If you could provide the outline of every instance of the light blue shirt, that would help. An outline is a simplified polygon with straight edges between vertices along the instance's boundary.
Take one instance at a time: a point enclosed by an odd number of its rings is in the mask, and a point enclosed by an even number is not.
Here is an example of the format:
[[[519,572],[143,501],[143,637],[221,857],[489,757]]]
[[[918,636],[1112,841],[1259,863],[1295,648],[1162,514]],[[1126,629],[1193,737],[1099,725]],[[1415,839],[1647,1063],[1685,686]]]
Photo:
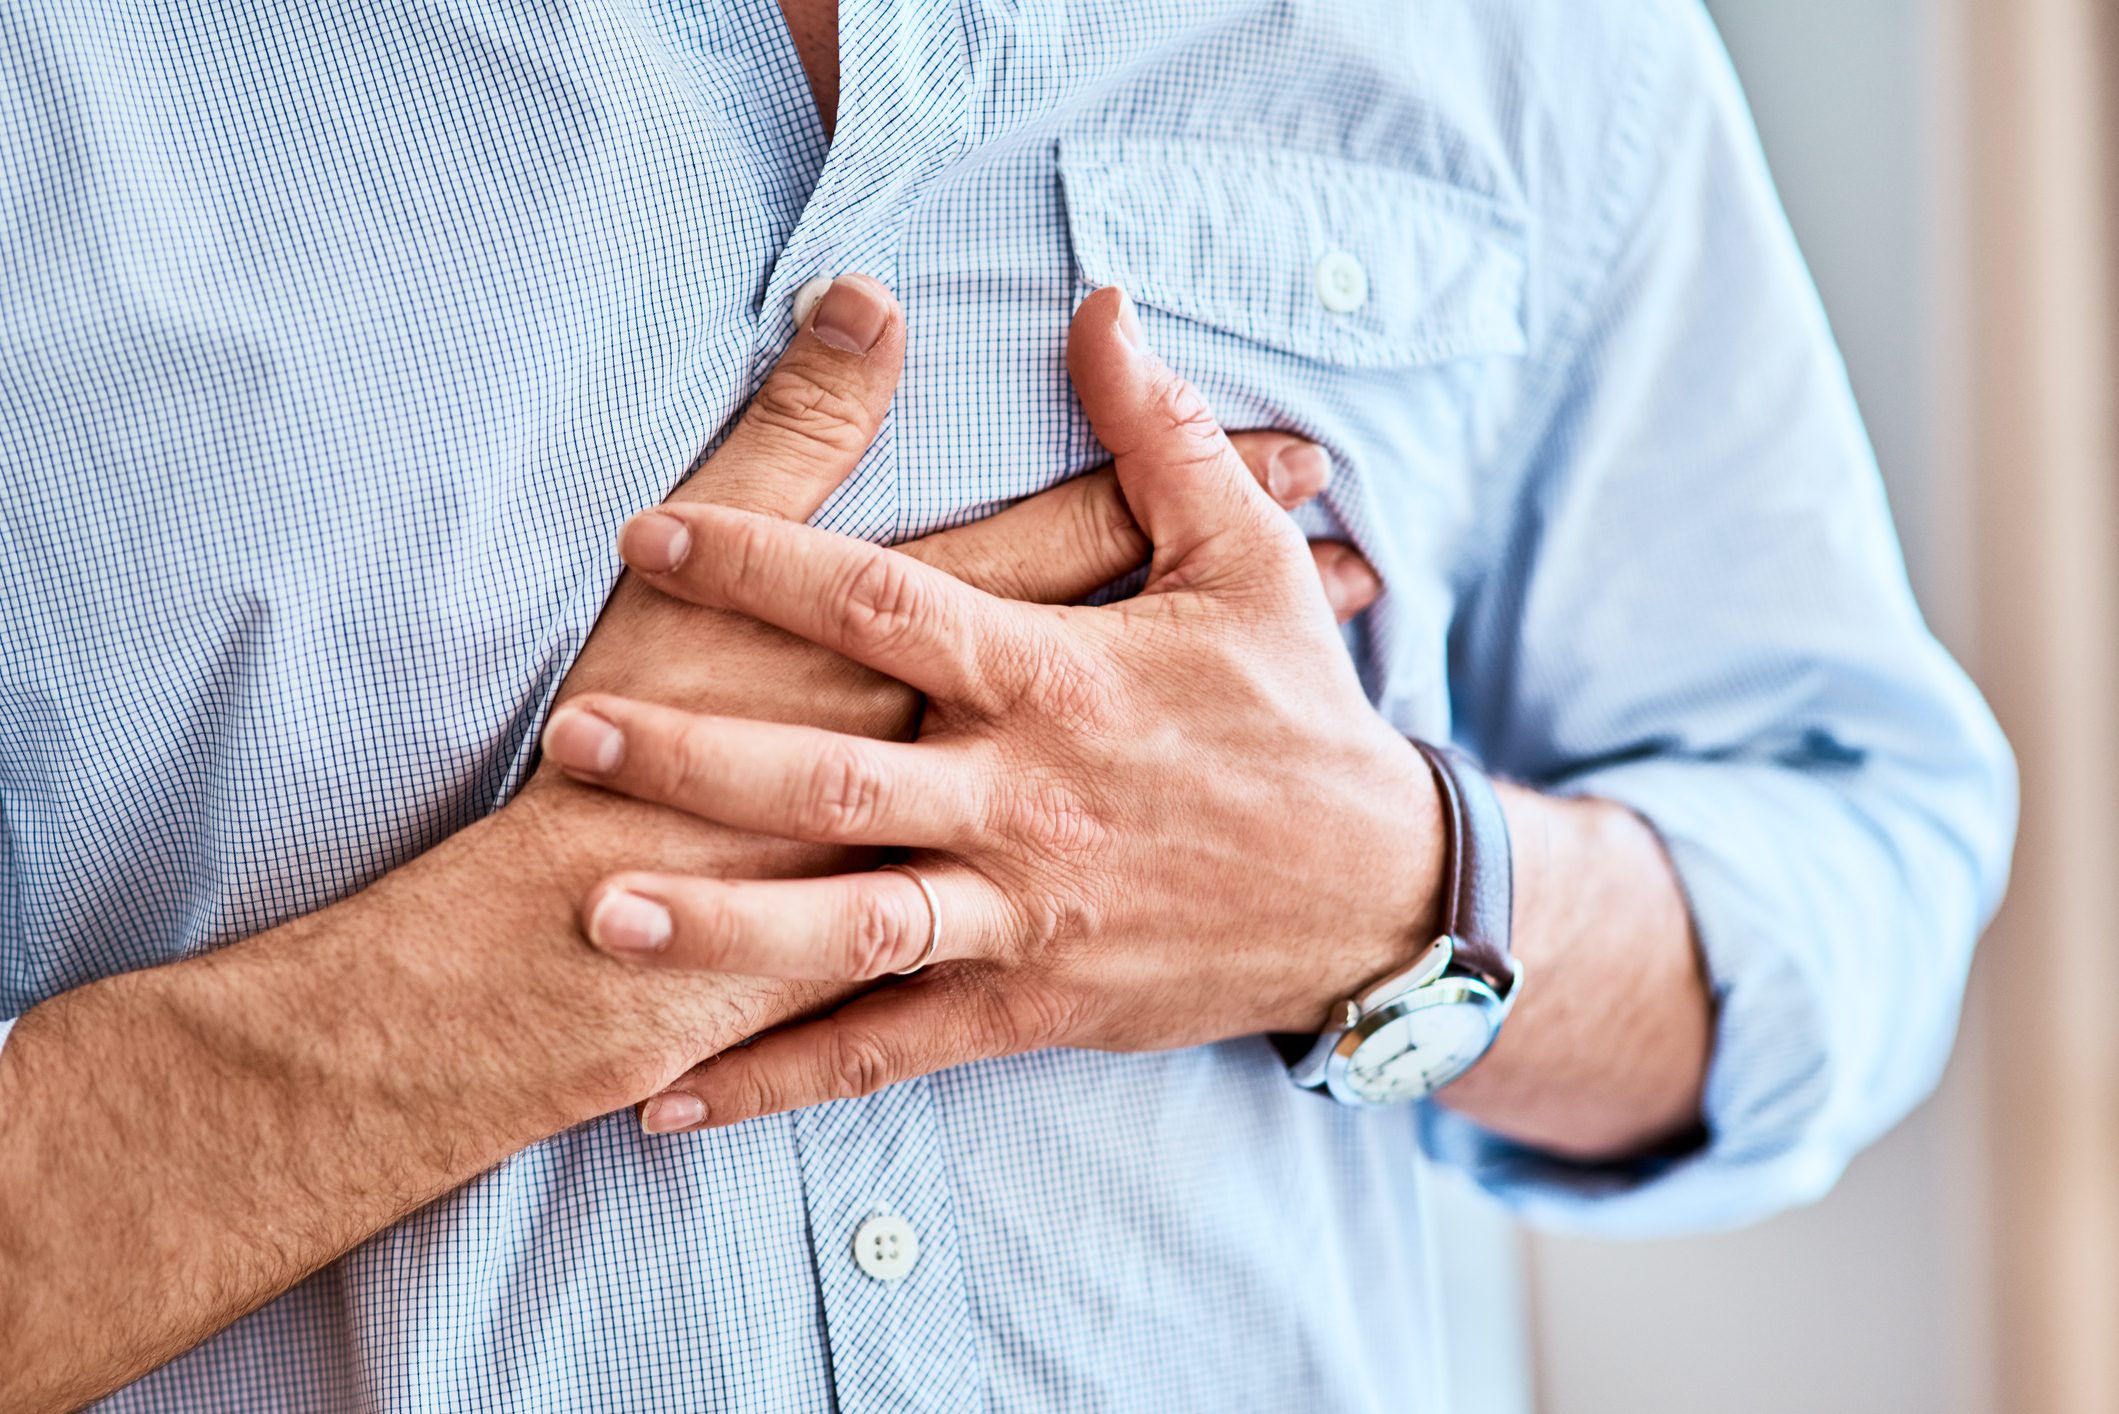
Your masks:
[[[1061,368],[1069,310],[1094,285],[1132,290],[1148,337],[1234,427],[1291,427],[1324,443],[1337,471],[1309,527],[1357,540],[1389,588],[1348,637],[1378,709],[1407,734],[1456,739],[1514,778],[1632,804],[1668,841],[1720,1004],[1704,1149],[1651,1166],[1573,1168],[1495,1143],[1442,1112],[1351,1112],[1294,1089],[1262,1039],[1159,1055],[1041,1053],[961,1068],[872,1096],[699,1136],[649,1140],[622,1114],[535,1145],[114,1398],[115,1409],[1437,1410],[1449,1293],[1433,1293],[1421,1141],[1539,1220],[1626,1234],[1730,1223],[1811,1198],[1931,1086],[1947,1050],[1973,939],[2002,887],[2014,819],[2010,760],[1985,707],[1919,620],[1844,374],[1717,39],[1688,0],[1037,4],[846,0],[840,127],[828,145],[773,1],[0,3],[0,1016],[111,974],[191,956],[338,900],[502,803],[526,773],[544,710],[614,582],[616,526],[665,494],[738,409],[789,337],[794,290],[820,273],[871,271],[903,296],[911,347],[891,422],[820,523],[884,540],[979,515],[1100,461]],[[877,1281],[852,1256],[857,1225],[887,1210],[918,1234],[911,1274]]]

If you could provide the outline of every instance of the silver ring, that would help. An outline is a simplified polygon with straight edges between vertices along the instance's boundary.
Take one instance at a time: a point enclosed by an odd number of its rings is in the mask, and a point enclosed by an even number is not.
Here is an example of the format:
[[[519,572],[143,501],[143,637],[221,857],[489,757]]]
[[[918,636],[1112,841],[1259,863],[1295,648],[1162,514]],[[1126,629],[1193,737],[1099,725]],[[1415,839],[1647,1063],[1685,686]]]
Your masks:
[[[910,976],[924,969],[936,956],[941,935],[941,909],[937,893],[927,879],[917,870],[906,864],[893,863],[884,865],[883,869],[899,872],[915,882],[925,899],[930,911],[931,925],[924,952],[918,961],[908,968],[895,971],[892,975]]]

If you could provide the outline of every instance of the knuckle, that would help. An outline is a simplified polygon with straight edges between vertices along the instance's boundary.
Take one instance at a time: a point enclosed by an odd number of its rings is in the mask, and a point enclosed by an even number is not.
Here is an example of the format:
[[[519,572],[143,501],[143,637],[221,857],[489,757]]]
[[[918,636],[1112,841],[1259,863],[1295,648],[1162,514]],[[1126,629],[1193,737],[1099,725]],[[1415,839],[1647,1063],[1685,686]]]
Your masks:
[[[1202,460],[1219,460],[1225,445],[1222,430],[1201,396],[1187,381],[1173,371],[1166,369],[1157,374],[1148,392],[1148,410],[1156,431],[1161,437],[1182,443]]]
[[[852,744],[835,742],[818,748],[795,812],[797,826],[807,837],[827,841],[857,837],[872,827],[880,812],[881,783],[862,751]]]
[[[1019,1045],[1036,1048],[1063,1042],[1077,1035],[1085,1009],[1083,997],[1067,986],[1043,985],[1024,987],[1011,991],[1002,1003],[1007,1029],[1012,1032]]]
[[[677,926],[684,934],[696,961],[709,962],[727,956],[741,931],[741,918],[731,901],[718,889],[697,892],[687,900],[677,919]]]
[[[961,1028],[974,1054],[998,1055],[1076,1043],[1081,1039],[1094,1005],[1089,994],[1057,971],[1045,967],[1035,974],[1015,970],[989,969],[983,974],[964,974],[967,986],[975,987],[973,1003],[961,1012]]]
[[[1092,851],[1104,842],[1108,830],[1078,792],[1057,780],[1037,781],[1014,793],[1006,830],[1010,837],[1044,855],[1063,857]]]
[[[1148,427],[1163,450],[1163,459],[1174,469],[1189,469],[1193,466],[1218,466],[1229,452],[1229,441],[1196,388],[1165,368],[1148,391]]]
[[[877,1038],[865,1030],[843,1025],[835,1029],[827,1055],[828,1075],[827,1080],[831,1093],[838,1098],[854,1098],[874,1093],[890,1082],[889,1055]]]
[[[1039,960],[1049,965],[1063,958],[1080,940],[1094,935],[1098,916],[1084,889],[1053,889],[1016,901],[1009,935],[1016,940],[1014,952],[1019,961]]]
[[[764,432],[837,453],[854,454],[863,450],[872,436],[874,419],[867,404],[857,395],[827,384],[797,364],[784,364],[771,373],[750,404],[749,417],[753,425]]]
[[[725,1117],[749,1118],[775,1113],[788,1107],[780,1085],[770,1073],[772,1067],[755,1063],[755,1058],[736,1052],[743,1059],[734,1063],[718,1060],[708,1062],[707,1074],[718,1092],[711,1107],[712,1111]]]
[[[705,723],[689,719],[667,735],[663,751],[658,752],[659,766],[657,784],[667,797],[677,801],[692,798],[711,786],[717,752],[715,736]]]
[[[866,559],[855,573],[844,596],[847,631],[855,642],[872,651],[885,651],[902,641],[927,611],[926,601],[904,557],[880,552]]]
[[[870,980],[886,976],[898,968],[908,930],[908,919],[900,903],[888,895],[870,891],[858,895],[852,905],[849,932],[850,970],[857,980]]]
[[[697,560],[702,569],[711,568],[723,585],[736,585],[754,580],[764,565],[770,562],[774,523],[771,518],[759,515],[745,515],[737,519],[719,545],[717,554],[688,556],[687,567]]]

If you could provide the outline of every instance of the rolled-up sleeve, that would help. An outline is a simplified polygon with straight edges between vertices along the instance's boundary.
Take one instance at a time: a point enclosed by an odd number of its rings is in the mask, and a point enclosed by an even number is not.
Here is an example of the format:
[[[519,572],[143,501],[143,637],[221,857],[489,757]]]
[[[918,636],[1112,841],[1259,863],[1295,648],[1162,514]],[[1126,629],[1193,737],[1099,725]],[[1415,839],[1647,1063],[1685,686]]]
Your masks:
[[[1737,1224],[1822,1195],[1855,1152],[1896,1122],[1932,1088],[1949,1053],[1973,944],[2003,889],[2016,817],[2009,750],[1977,692],[1924,626],[1909,590],[1874,460],[1816,294],[1782,214],[1728,60],[1703,16],[1673,6],[1673,30],[1596,272],[1546,355],[1542,401],[1452,626],[1451,673],[1458,734],[1498,772],[1555,792],[1609,798],[1635,809],[1664,840],[1688,900],[1718,1013],[1700,1147],[1652,1162],[1604,1167],[1570,1164],[1501,1141],[1439,1108],[1426,1115],[1428,1145],[1537,1222],[1615,1234],[1677,1231]]]

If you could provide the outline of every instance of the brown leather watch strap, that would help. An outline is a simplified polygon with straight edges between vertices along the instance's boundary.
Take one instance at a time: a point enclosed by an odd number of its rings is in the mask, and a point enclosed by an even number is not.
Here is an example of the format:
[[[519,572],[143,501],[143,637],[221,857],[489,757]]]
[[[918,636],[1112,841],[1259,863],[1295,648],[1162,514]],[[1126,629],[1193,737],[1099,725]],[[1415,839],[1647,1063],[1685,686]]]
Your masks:
[[[1517,973],[1510,952],[1513,874],[1509,829],[1498,797],[1485,773],[1459,753],[1416,741],[1414,745],[1431,768],[1438,783],[1446,832],[1441,931],[1454,938],[1454,971],[1473,973],[1504,997],[1510,992]]]

